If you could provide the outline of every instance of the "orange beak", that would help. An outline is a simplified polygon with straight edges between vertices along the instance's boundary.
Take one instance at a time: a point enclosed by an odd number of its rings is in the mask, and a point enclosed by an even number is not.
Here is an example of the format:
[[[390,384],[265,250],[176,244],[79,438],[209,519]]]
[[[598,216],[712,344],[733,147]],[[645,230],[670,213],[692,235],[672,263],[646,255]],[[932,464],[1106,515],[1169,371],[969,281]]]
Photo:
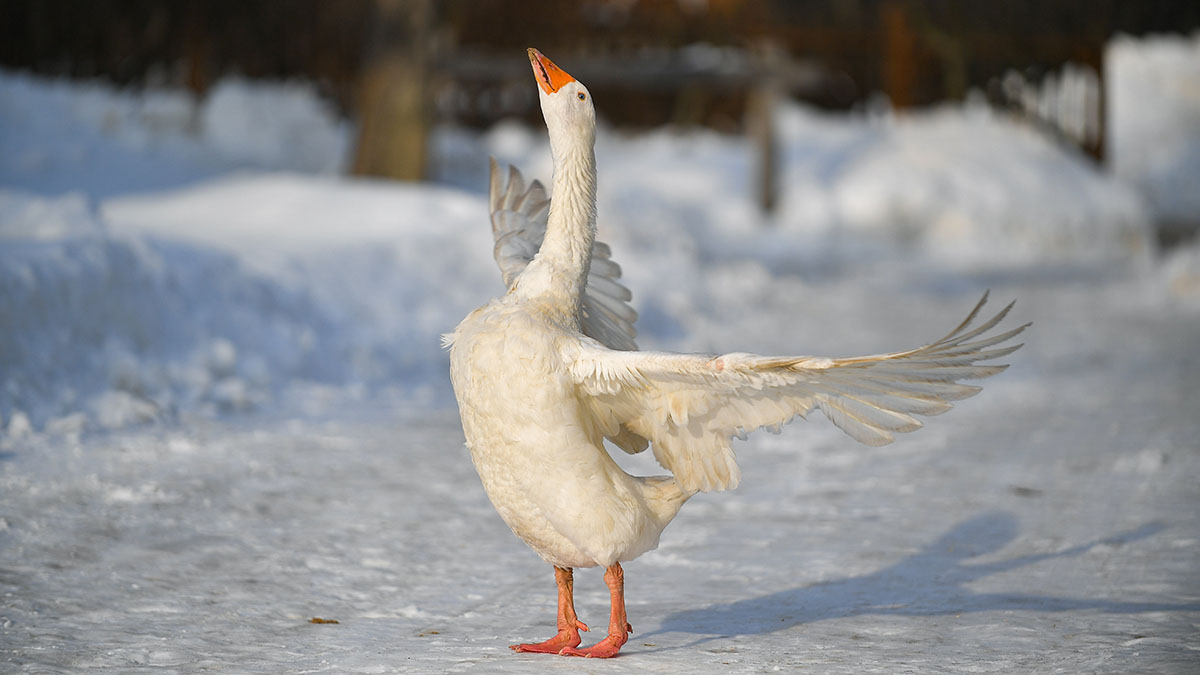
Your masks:
[[[546,94],[554,93],[567,84],[576,80],[573,77],[558,67],[535,48],[528,48],[527,52],[538,83]]]

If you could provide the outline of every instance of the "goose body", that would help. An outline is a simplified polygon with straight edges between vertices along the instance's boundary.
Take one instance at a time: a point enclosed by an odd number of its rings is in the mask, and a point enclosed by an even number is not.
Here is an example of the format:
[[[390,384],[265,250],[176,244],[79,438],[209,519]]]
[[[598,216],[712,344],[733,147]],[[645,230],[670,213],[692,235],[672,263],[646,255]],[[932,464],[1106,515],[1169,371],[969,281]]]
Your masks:
[[[686,498],[673,479],[633,477],[623,471],[603,448],[603,435],[592,421],[570,373],[570,357],[586,339],[575,325],[563,325],[510,293],[473,313],[457,328],[451,355],[451,370],[468,448],[487,494],[507,525],[548,563],[563,568],[606,566],[632,559],[657,546],[659,536]]]
[[[450,349],[451,375],[469,451],[489,499],[513,532],[554,568],[559,592],[557,635],[541,643],[512,645],[515,650],[601,657],[616,656],[631,630],[625,615],[622,563],[655,548],[663,530],[691,495],[736,487],[740,475],[731,441],[764,426],[773,429],[816,408],[859,442],[880,446],[923,425],[914,415],[937,415],[980,389],[960,382],[1000,373],[1006,366],[978,364],[1014,352],[1020,345],[1002,345],[1027,327],[992,333],[1012,305],[975,327],[971,326],[988,296],[948,336],[917,349],[858,358],[778,357],[739,353],[703,355],[637,351],[630,298],[607,246],[596,241],[595,115],[588,89],[532,48],[529,52],[555,164],[552,200],[538,182],[528,184],[515,168],[505,175],[493,161],[490,198],[495,254],[509,292],[468,315],[445,340]],[[574,614],[572,568],[603,566],[612,602],[607,636],[593,647],[578,649],[586,625]],[[622,470],[605,449],[605,438],[629,454],[650,448],[669,476],[635,478]]]

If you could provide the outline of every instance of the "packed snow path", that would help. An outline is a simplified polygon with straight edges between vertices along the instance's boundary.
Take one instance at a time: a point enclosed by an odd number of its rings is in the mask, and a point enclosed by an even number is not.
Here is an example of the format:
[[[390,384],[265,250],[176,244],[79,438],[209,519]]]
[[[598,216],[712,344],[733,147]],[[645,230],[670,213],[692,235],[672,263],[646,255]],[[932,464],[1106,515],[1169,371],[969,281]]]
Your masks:
[[[746,476],[736,492],[698,496],[664,534],[662,547],[630,565],[630,615],[635,632],[620,659],[604,665],[508,651],[508,644],[547,633],[554,600],[554,582],[541,562],[500,522],[477,483],[453,412],[417,416],[383,406],[331,406],[318,418],[250,416],[226,425],[198,422],[69,442],[41,436],[0,456],[0,663],[10,672],[128,672],[147,666],[166,672],[526,672],[530,671],[701,672],[1194,672],[1200,660],[1200,451],[1195,384],[1200,376],[1200,326],[1192,315],[1141,301],[1141,282],[1103,279],[1086,283],[1006,283],[993,293],[1020,298],[1016,316],[1036,322],[1012,368],[922,432],[881,450],[859,446],[820,418],[738,445]],[[921,334],[956,317],[959,305],[927,292],[885,342]],[[584,569],[577,576],[577,602],[584,621],[602,619],[608,598],[598,574]],[[881,297],[846,321],[855,326],[896,298]],[[840,318],[832,313],[817,320],[835,328]],[[952,297],[968,303],[974,288]]]

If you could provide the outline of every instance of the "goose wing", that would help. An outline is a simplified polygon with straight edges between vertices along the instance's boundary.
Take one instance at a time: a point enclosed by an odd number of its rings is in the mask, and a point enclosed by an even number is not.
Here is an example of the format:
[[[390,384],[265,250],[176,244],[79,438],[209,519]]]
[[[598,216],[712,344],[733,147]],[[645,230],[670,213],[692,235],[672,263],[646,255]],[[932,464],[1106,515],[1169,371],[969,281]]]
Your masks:
[[[527,183],[518,169],[510,165],[505,173],[492,157],[490,167],[489,208],[495,244],[494,255],[508,289],[540,249],[546,230],[550,200],[544,186],[537,180]],[[611,258],[611,249],[603,242],[595,242],[582,307],[582,326],[584,334],[602,343],[610,349],[628,351],[637,349],[635,322],[638,315],[628,303],[632,296],[629,290],[619,282],[622,270]]]
[[[966,319],[944,338],[910,351],[853,358],[779,357],[734,353],[717,356],[645,352],[616,352],[587,341],[572,358],[571,373],[602,435],[611,437],[622,427],[653,442],[655,460],[672,472],[685,490],[713,491],[736,487],[740,474],[731,445],[732,439],[765,426],[777,431],[780,425],[817,408],[851,437],[874,447],[892,442],[896,432],[912,432],[923,425],[914,415],[934,416],[950,409],[952,401],[972,396],[981,389],[959,381],[989,377],[1005,369],[1007,365],[981,365],[977,362],[1004,357],[1022,345],[999,346],[1024,330],[1028,324],[998,334],[991,331],[1012,308],[1012,304],[975,328],[970,326],[987,300],[986,294]]]

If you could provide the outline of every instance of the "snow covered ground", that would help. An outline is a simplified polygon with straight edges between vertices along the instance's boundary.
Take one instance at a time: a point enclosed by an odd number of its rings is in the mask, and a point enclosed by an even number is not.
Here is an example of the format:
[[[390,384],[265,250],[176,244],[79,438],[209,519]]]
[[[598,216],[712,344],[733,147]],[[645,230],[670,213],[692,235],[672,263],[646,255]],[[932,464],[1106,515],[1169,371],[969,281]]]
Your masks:
[[[507,643],[549,636],[554,624],[552,572],[510,534],[488,504],[464,450],[437,336],[499,290],[482,194],[488,153],[546,179],[550,163],[542,133],[504,124],[481,136],[445,127],[434,141],[440,185],[403,185],[339,177],[351,132],[302,86],[226,82],[205,102],[167,91],[143,95],[0,73],[0,660],[13,672],[396,672],[574,670],[625,672],[1194,672],[1200,662],[1200,402],[1200,245],[1158,254],[1149,227],[1159,202],[1130,174],[1107,175],[1041,137],[975,106],[875,118],[831,116],[796,107],[780,111],[786,189],[778,214],[765,222],[751,204],[750,149],[739,140],[706,133],[600,134],[600,233],[626,271],[646,348],[847,355],[914,346],[944,334],[988,287],[995,301],[1019,300],[1012,322],[1035,321],[1009,370],[925,429],[881,450],[858,446],[819,417],[737,446],[745,476],[738,491],[694,498],[667,531],[660,549],[626,566],[633,639],[616,662],[593,663],[508,652]],[[581,618],[603,626],[608,597],[595,570],[576,576]],[[1199,147],[1195,127],[1160,122],[1159,133]],[[1149,64],[1173,61],[1127,43],[1121,57]],[[656,472],[651,459],[621,458],[633,471]]]

